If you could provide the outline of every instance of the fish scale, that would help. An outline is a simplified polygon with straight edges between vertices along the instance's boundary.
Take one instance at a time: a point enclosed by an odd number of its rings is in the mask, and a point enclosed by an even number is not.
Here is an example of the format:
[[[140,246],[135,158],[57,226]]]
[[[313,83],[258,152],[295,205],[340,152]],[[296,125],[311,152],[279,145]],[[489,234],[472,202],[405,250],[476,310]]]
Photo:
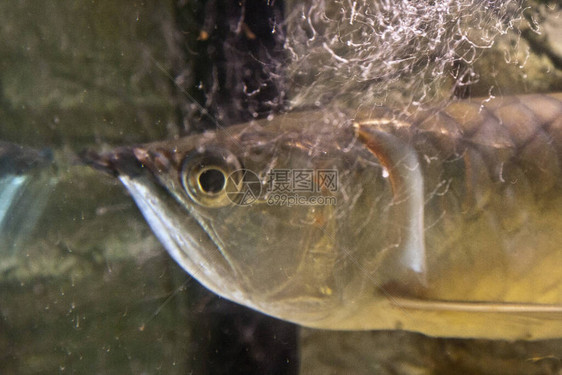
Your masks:
[[[436,222],[425,231],[428,266],[429,287],[423,290],[424,298],[457,300],[461,294],[465,300],[498,302],[533,302],[540,294],[542,302],[558,304],[562,299],[561,288],[556,289],[557,283],[539,275],[549,269],[555,277],[561,264],[560,246],[562,239],[553,229],[560,221],[559,211],[560,177],[560,150],[554,136],[562,113],[560,95],[533,95],[482,102],[455,102],[443,111],[427,115],[419,114],[410,127],[392,128],[392,121],[386,131],[397,133],[406,131],[418,153],[424,176],[426,202],[425,207],[425,221]],[[433,193],[436,183],[451,181],[450,192],[440,195]],[[473,246],[465,239],[468,234],[476,241],[485,237],[484,243]],[[455,275],[465,275],[464,283],[453,283]],[[490,247],[503,248],[503,251],[490,251]],[[486,286],[493,282],[501,287]],[[470,273],[465,271],[468,266],[472,268]],[[457,290],[455,284],[463,286]],[[449,163],[455,167],[445,167]]]

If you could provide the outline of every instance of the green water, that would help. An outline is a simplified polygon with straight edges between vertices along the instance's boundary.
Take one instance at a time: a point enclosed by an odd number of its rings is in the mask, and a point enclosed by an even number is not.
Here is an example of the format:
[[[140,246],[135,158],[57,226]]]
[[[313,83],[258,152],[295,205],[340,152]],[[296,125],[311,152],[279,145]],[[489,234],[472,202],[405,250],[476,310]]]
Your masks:
[[[128,195],[116,180],[77,163],[75,153],[87,147],[102,147],[161,139],[180,132],[171,82],[167,73],[176,57],[169,49],[170,33],[174,32],[174,2],[142,1],[51,1],[7,0],[0,3],[0,140],[53,150],[54,164],[28,173],[30,180],[19,188],[20,205],[10,208],[11,218],[35,223],[30,229],[12,230],[0,249],[0,374],[101,374],[124,373],[141,374],[236,373],[236,363],[220,360],[227,351],[233,358],[256,347],[267,348],[293,334],[293,326],[274,326],[273,322],[218,300],[203,290],[171,260],[150,231]],[[300,373],[480,373],[555,373],[561,369],[562,343],[558,341],[510,343],[505,342],[434,339],[402,332],[344,333],[304,330],[300,335]],[[503,52],[494,50],[481,63],[485,71],[494,72],[493,84],[513,93],[529,90],[562,90],[562,73],[542,54],[531,54],[526,71],[512,65],[500,70],[491,62],[503,59]],[[248,342],[230,342],[234,336],[229,330],[217,331],[213,322],[231,319],[233,325],[247,327]],[[276,373],[292,373],[292,357]],[[475,87],[475,92],[487,92],[489,84]],[[266,336],[253,335],[252,327],[259,327]]]

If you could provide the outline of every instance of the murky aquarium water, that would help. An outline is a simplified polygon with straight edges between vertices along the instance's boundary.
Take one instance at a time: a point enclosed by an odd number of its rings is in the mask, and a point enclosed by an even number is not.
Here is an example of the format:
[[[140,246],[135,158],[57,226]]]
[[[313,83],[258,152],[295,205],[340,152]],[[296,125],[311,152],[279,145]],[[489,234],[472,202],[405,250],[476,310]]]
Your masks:
[[[0,371],[4,374],[499,374],[559,374],[562,370],[562,217],[562,152],[562,10],[556,1],[289,1],[50,1],[6,0],[0,4]]]

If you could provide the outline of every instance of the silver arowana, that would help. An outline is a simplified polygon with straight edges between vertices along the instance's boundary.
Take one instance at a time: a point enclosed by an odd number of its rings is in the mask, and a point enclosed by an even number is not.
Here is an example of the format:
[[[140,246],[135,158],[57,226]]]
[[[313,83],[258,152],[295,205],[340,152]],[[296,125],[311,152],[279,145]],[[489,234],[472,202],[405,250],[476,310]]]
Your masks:
[[[276,317],[311,327],[348,330],[403,329],[438,336],[526,339],[562,337],[562,94],[552,94],[454,102],[440,110],[420,112],[413,116],[399,116],[383,110],[361,114],[297,112],[176,140],[120,148],[109,154],[93,156],[95,165],[116,174],[129,191],[152,228],[173,258],[207,288],[226,298]]]

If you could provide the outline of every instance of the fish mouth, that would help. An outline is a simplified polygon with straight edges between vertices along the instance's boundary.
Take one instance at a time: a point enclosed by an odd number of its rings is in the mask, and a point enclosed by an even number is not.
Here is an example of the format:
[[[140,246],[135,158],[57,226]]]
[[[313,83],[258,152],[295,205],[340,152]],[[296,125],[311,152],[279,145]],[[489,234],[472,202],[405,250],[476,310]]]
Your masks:
[[[79,155],[84,164],[119,179],[133,199],[154,233],[174,260],[187,272],[198,280],[205,286],[217,294],[229,299],[248,305],[251,299],[243,289],[234,287],[238,278],[236,271],[223,255],[220,248],[190,210],[182,205],[177,200],[161,183],[154,174],[151,156],[158,156],[157,151],[150,151],[141,145],[135,146],[120,147],[108,152],[98,152],[91,150],[86,150]]]
[[[109,152],[99,152],[92,150],[86,150],[79,154],[80,160],[86,165],[110,175],[114,177],[118,177],[124,175],[131,177],[137,177],[144,173],[145,168],[142,162],[135,156],[135,147],[120,147]]]

